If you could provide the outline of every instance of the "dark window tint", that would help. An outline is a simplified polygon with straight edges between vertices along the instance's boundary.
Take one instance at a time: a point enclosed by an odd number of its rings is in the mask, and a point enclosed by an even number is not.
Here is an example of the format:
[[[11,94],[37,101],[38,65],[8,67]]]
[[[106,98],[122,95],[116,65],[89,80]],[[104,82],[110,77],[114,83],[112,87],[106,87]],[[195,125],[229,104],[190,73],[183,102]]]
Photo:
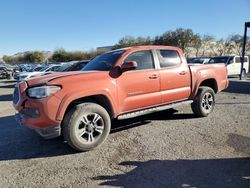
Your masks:
[[[95,70],[100,71],[108,71],[113,67],[116,62],[125,51],[123,50],[116,50],[118,51],[114,51],[106,53],[105,53],[96,57],[89,62],[82,70],[85,71],[91,71]]]
[[[210,59],[208,63],[210,64],[223,63],[227,64],[230,58],[231,57],[227,56],[225,57],[215,57]]]
[[[61,66],[56,66],[52,67],[48,70],[45,72],[54,71],[60,67]]]
[[[162,68],[165,67],[171,67],[176,66],[180,64],[181,64],[181,60],[177,51],[173,50],[157,50],[157,54],[159,59],[160,65]]]
[[[35,70],[33,71],[39,71],[44,67],[37,67],[33,69]]]
[[[84,66],[88,63],[86,62],[81,62],[79,63],[78,63],[69,70],[72,71],[78,71],[84,68]]]
[[[233,62],[233,57],[230,57],[228,61],[228,64],[232,64]]]
[[[129,55],[124,61],[125,62],[127,62],[136,61],[138,66],[137,66],[136,70],[150,69],[154,69],[154,65],[153,58],[151,51],[147,51],[149,50],[145,51],[141,51],[135,52]]]
[[[240,63],[241,61],[240,62],[240,57],[235,57],[235,61],[236,63]]]
[[[237,63],[241,63],[241,58],[239,57],[235,57],[235,62]],[[244,62],[248,62],[247,57],[244,57]]]

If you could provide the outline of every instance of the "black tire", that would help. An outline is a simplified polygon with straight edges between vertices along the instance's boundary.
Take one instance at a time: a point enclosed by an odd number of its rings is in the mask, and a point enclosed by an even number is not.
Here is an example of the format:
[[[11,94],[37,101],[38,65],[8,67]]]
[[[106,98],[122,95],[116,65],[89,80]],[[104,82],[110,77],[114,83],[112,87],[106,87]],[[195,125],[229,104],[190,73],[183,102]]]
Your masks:
[[[209,115],[212,112],[215,105],[215,94],[212,88],[208,87],[200,87],[196,96],[191,106],[193,112],[200,117],[205,117]]]
[[[63,121],[62,131],[64,138],[68,143],[71,147],[79,151],[88,151],[94,149],[99,146],[105,141],[109,134],[111,127],[111,122],[110,117],[107,111],[101,106],[97,104],[88,102],[88,103],[79,104],[72,108],[66,115]]]

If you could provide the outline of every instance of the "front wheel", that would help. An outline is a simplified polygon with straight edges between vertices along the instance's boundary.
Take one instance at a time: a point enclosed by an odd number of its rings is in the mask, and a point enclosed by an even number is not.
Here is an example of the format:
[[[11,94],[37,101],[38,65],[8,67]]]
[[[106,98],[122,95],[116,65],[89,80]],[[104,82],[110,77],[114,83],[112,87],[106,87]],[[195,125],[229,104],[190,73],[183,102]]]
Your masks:
[[[107,111],[101,106],[97,104],[93,103],[85,103],[77,105],[73,108],[67,113],[63,122],[63,136],[70,146],[79,151],[86,151],[91,150],[102,144],[108,136],[111,128],[111,122],[110,117]]]
[[[215,105],[215,94],[213,90],[209,87],[200,87],[196,96],[192,104],[191,105],[192,110],[194,113],[195,114],[201,117],[205,117],[209,115],[213,110]]]

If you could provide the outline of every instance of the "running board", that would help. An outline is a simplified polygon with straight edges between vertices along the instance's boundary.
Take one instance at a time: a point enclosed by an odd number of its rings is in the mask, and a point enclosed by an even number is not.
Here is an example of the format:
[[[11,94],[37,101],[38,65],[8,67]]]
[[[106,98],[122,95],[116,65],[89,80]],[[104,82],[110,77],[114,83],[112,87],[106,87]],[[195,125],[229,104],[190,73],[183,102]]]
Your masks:
[[[188,100],[186,101],[178,102],[169,104],[167,105],[156,107],[151,108],[137,111],[129,113],[123,114],[119,116],[118,117],[117,119],[119,120],[133,118],[135,117],[144,115],[156,112],[165,110],[176,107],[182,105],[186,104],[190,104],[194,101],[192,100]]]

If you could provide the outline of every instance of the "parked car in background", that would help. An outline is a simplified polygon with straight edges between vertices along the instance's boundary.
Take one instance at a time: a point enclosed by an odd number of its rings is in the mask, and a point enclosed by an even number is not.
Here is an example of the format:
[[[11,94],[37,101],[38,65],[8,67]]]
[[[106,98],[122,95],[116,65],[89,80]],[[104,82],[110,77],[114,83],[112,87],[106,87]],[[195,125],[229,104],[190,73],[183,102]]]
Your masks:
[[[70,64],[64,64],[57,68],[53,71],[46,72],[40,75],[41,76],[51,74],[57,72],[64,72],[65,70],[66,69],[72,65],[72,63]]]
[[[90,60],[82,60],[84,61],[80,61],[73,64],[64,70],[63,72],[74,71],[79,71],[83,69],[87,64],[89,61]]]
[[[47,139],[57,137],[62,134],[69,145],[79,151],[85,151],[93,149],[102,144],[109,134],[111,127],[111,119],[124,119],[131,118],[171,108],[185,104],[190,104],[194,113],[198,116],[204,117],[209,115],[213,111],[215,104],[215,94],[228,87],[227,71],[224,63],[219,64],[194,66],[189,66],[186,62],[183,52],[178,47],[162,46],[137,46],[111,51],[100,55],[91,60],[81,71],[56,73],[35,78],[29,79],[16,85],[13,97],[13,104],[18,113],[15,117],[19,123],[34,129],[42,136]]]
[[[187,63],[190,64],[193,60],[194,59],[196,58],[194,57],[188,57],[190,58],[185,58],[187,59]]]
[[[0,79],[10,79],[11,78],[11,74],[5,66],[0,66]]]
[[[217,56],[219,57],[214,57],[209,60],[208,64],[211,64],[222,63],[226,64],[228,72],[228,76],[231,76],[240,75],[241,67],[241,61],[240,56]],[[249,69],[249,61],[248,56],[246,56],[244,57],[244,61],[243,68],[242,77],[246,77],[245,76]]]
[[[33,72],[29,72],[19,73],[19,74],[15,76],[15,78],[17,81],[21,81],[29,79],[29,78],[39,76],[47,72],[53,72],[58,68],[62,66],[60,65],[49,65],[51,66],[46,66],[41,69],[38,71]]]
[[[193,59],[189,61],[189,64],[207,64],[209,62],[210,58],[208,57],[195,57],[197,58],[193,58]]]
[[[35,66],[32,70],[31,72],[39,71],[43,68],[45,67],[42,66]]]

